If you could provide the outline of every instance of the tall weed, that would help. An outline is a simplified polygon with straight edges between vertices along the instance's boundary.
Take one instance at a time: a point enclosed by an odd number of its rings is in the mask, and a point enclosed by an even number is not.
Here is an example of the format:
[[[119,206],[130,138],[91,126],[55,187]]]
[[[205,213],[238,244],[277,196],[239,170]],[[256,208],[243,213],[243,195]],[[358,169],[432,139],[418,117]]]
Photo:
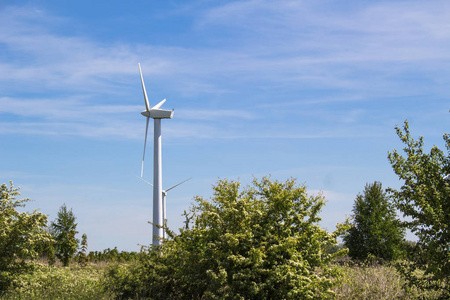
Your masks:
[[[339,286],[335,289],[336,295],[336,299],[380,300],[403,299],[407,300],[412,299],[438,299],[440,295],[436,292],[424,291],[414,288],[405,287],[405,281],[393,266],[378,264],[362,265],[342,266],[341,269],[344,275],[344,278]]]
[[[59,267],[41,265],[32,273],[24,274],[15,278],[11,287],[2,298],[5,299],[111,299],[115,297],[103,288],[103,284],[102,279],[103,269],[92,266],[84,268],[77,266],[67,267],[63,268]]]

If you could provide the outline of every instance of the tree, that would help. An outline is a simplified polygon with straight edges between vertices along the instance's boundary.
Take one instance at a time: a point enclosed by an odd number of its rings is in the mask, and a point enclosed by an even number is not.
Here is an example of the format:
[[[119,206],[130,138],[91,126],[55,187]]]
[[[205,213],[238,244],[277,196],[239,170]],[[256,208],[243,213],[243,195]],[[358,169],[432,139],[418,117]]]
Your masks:
[[[13,277],[22,272],[32,269],[32,264],[28,263],[27,260],[35,258],[39,255],[37,250],[39,245],[47,243],[51,241],[51,237],[45,230],[47,222],[47,216],[37,211],[30,212],[21,212],[17,211],[17,207],[24,207],[26,202],[31,201],[27,198],[19,200],[15,197],[20,195],[19,188],[14,187],[11,180],[10,185],[2,184],[0,188],[0,286],[0,292],[5,290]]]
[[[449,279],[450,265],[450,185],[448,180],[444,179],[450,172],[450,138],[448,134],[443,135],[447,150],[447,154],[436,146],[432,147],[429,153],[425,153],[423,147],[423,136],[416,140],[411,137],[408,122],[405,121],[403,130],[397,126],[395,131],[405,146],[404,150],[406,157],[401,156],[396,149],[389,153],[389,160],[395,172],[404,183],[399,190],[390,189],[395,206],[408,218],[403,223],[419,238],[408,257],[413,262],[403,264],[400,269],[409,280],[409,282],[423,288],[442,290],[446,297],[450,297],[450,283]],[[424,271],[424,275],[415,271],[418,269]]]
[[[86,266],[88,261],[87,250],[88,243],[87,242],[87,235],[84,233],[81,240],[80,247],[79,251],[77,255],[77,259],[79,264],[84,267]]]
[[[109,275],[116,292],[125,298],[130,297],[157,299],[167,298],[174,299],[322,299],[333,295],[331,289],[340,276],[336,268],[328,264],[333,258],[345,255],[346,249],[332,254],[327,254],[325,250],[327,246],[335,244],[340,231],[329,233],[322,229],[318,223],[321,219],[318,215],[325,202],[322,196],[307,196],[305,186],[297,186],[294,179],[288,180],[284,183],[263,178],[259,181],[255,179],[252,186],[241,190],[240,183],[221,180],[214,188],[214,196],[209,201],[199,197],[195,198],[196,203],[190,211],[191,221],[188,228],[180,229],[180,234],[176,235],[172,232],[168,232],[170,239],[163,242],[161,248],[151,248],[138,267],[133,267],[126,272],[118,267],[110,269]]]
[[[64,266],[68,266],[73,256],[76,252],[78,248],[79,243],[75,236],[79,232],[76,231],[77,223],[75,223],[76,218],[73,213],[71,209],[67,210],[65,203],[60,209],[57,214],[57,219],[51,224],[51,228],[52,234],[55,240],[55,254],[58,259],[60,259]]]
[[[381,182],[375,182],[372,184],[366,184],[363,194],[358,194],[353,205],[353,225],[348,231],[344,237],[344,243],[349,249],[349,256],[355,259],[366,259],[372,257],[380,259],[389,260],[400,258],[404,252],[403,248],[405,232],[396,217],[395,210],[389,202],[387,194],[382,188]]]

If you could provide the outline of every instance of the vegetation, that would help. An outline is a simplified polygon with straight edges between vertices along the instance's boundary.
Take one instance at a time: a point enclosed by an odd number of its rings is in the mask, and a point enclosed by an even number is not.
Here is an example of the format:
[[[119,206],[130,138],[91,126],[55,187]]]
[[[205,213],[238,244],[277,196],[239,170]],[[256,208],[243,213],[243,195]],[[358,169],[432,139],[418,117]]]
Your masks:
[[[237,182],[220,180],[214,188],[214,196],[208,200],[196,196],[194,206],[185,214],[186,226],[177,234],[167,229],[169,238],[164,240],[160,247],[143,247],[140,252],[120,252],[116,248],[87,252],[87,235],[83,235],[78,248],[76,216],[63,204],[54,223],[47,227],[47,216],[38,212],[20,212],[16,209],[24,206],[29,199],[16,200],[20,190],[4,183],[0,188],[0,298],[5,299],[450,299],[450,235],[449,230],[450,218],[450,137],[444,134],[447,150],[447,154],[435,146],[426,154],[423,149],[423,138],[412,139],[406,121],[403,129],[397,128],[397,134],[406,146],[404,158],[395,150],[389,153],[389,160],[403,184],[399,190],[388,189],[390,199],[378,182],[367,184],[363,193],[357,196],[353,209],[353,220],[338,225],[335,232],[329,233],[318,226],[320,212],[325,202],[322,196],[308,196],[305,186],[296,184],[294,178],[284,182],[272,181],[268,178],[253,181],[252,185],[244,188]],[[404,228],[408,228],[419,237],[417,242],[404,242]],[[396,220],[394,207],[404,214],[405,220]],[[344,244],[338,244],[336,238],[344,233]],[[341,257],[348,252],[351,257]]]
[[[83,268],[75,264],[65,267],[51,266],[36,264],[34,273],[24,273],[15,277],[12,285],[0,298],[5,299],[34,299],[39,300],[48,299],[143,299],[130,294],[128,298],[114,292],[115,288],[110,288],[110,273],[116,272],[118,276],[132,276],[126,273],[130,268],[128,263],[111,264],[103,262],[89,263]],[[348,264],[334,266],[343,274],[339,284],[333,289],[336,295],[334,299],[351,300],[357,300],[426,299],[438,299],[440,295],[437,291],[422,291],[416,288],[403,289],[404,279],[393,266],[385,265],[369,264],[357,265]],[[140,285],[137,280],[134,285]]]
[[[341,300],[391,300],[396,299],[400,300],[427,299],[437,299],[442,295],[435,291],[421,291],[416,287],[404,288],[405,283],[405,279],[397,272],[396,268],[387,264],[368,263],[360,265],[358,264],[345,265],[340,268],[344,277],[341,283],[336,289],[336,299]]]
[[[68,266],[73,256],[77,251],[79,242],[75,236],[79,231],[76,231],[77,223],[75,223],[76,218],[71,210],[67,210],[65,203],[60,209],[57,214],[57,219],[51,225],[51,232],[54,238],[55,242],[54,246],[55,250],[55,254],[57,258],[61,260],[64,266]]]
[[[323,299],[333,296],[332,289],[337,283],[340,277],[338,269],[329,264],[334,258],[346,254],[346,249],[328,255],[324,250],[327,245],[336,244],[336,238],[342,232],[327,233],[318,224],[320,219],[318,215],[324,203],[322,196],[307,196],[305,186],[297,186],[294,179],[282,183],[264,178],[260,181],[254,180],[253,186],[240,190],[240,183],[221,180],[214,188],[214,197],[208,201],[200,197],[196,197],[196,205],[189,211],[193,216],[194,224],[188,229],[182,229],[179,235],[169,234],[172,239],[164,242],[160,249],[148,249],[148,254],[140,264],[127,268],[114,267],[109,270],[109,277],[116,293],[125,299],[132,297],[155,299],[167,298],[172,299]]]
[[[114,295],[104,288],[104,282],[103,277],[105,266],[98,265],[94,265],[84,268],[78,266],[62,267],[37,264],[33,273],[25,273],[15,277],[8,291],[3,295],[2,299],[34,299],[39,300],[46,299],[50,300],[57,299],[114,299]]]
[[[108,248],[101,251],[90,251],[87,257],[87,261],[96,263],[99,262],[109,262],[107,263],[116,262],[135,262],[139,260],[141,256],[145,255],[145,252],[134,252],[118,251],[117,247],[112,249]]]
[[[15,197],[20,195],[19,188],[15,188],[11,181],[9,187],[3,183],[0,188],[0,294],[8,287],[14,277],[33,268],[33,264],[27,261],[37,257],[39,246],[51,241],[51,237],[45,230],[47,219],[45,215],[39,212],[35,211],[31,213],[27,212],[18,212],[17,207],[24,207],[29,198],[19,200]]]
[[[82,237],[79,251],[77,255],[77,259],[78,263],[82,266],[86,266],[88,260],[87,251],[87,245],[88,247],[87,240],[87,235],[83,233]]]
[[[426,289],[440,290],[445,292],[445,297],[450,298],[450,286],[449,282],[450,264],[450,181],[443,178],[450,173],[450,138],[448,134],[443,134],[447,150],[446,154],[436,146],[432,147],[429,153],[425,153],[423,147],[423,136],[416,140],[411,137],[408,123],[404,122],[403,130],[396,126],[397,134],[405,146],[404,150],[406,157],[401,156],[396,150],[389,153],[389,159],[395,172],[404,183],[399,190],[390,189],[395,206],[408,218],[402,223],[418,237],[418,241],[414,246],[410,247],[408,256],[409,260],[399,265],[399,269],[408,280],[410,284]]]
[[[382,188],[382,184],[378,182],[366,185],[363,194],[358,194],[353,207],[353,219],[352,226],[348,231],[344,237],[344,244],[349,250],[349,256],[354,259],[364,260],[370,258],[375,258],[385,260],[394,260],[402,257],[404,253],[404,240],[405,232],[396,217],[395,210],[389,202],[386,193]]]

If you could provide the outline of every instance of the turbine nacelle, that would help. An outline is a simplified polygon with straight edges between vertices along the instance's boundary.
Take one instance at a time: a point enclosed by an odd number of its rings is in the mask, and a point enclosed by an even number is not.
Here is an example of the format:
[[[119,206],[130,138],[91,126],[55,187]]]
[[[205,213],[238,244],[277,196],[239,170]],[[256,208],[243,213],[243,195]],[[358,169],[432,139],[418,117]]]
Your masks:
[[[144,99],[146,99],[146,110],[145,110],[140,113],[144,116],[148,118],[159,119],[172,119],[173,117],[173,111],[160,109],[161,105],[165,103],[166,99],[165,99],[161,101],[156,105],[150,109],[147,103],[147,98]],[[143,89],[144,93],[145,98],[146,97],[145,87],[143,81],[142,82]]]
[[[172,110],[153,109],[149,109],[151,110],[145,110],[140,113],[143,115],[143,116],[155,119],[172,119],[174,111]]]

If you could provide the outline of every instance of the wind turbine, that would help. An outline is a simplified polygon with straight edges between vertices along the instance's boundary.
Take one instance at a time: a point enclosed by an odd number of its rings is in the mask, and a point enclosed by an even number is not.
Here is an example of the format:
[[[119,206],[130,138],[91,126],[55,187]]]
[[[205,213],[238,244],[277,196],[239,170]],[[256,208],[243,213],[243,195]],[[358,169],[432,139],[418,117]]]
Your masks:
[[[187,179],[165,190],[162,190],[163,208],[163,212],[164,224],[167,220],[166,213],[166,200],[167,192],[172,189],[182,184],[191,179],[193,178],[191,177]],[[137,177],[146,183],[151,186],[153,186],[153,184],[152,184],[141,177]],[[167,231],[163,230],[163,237],[165,240],[166,236],[166,232]]]
[[[146,110],[142,111],[141,114],[147,118],[145,136],[144,147],[141,171],[141,178],[143,175],[143,171],[147,138],[148,128],[150,118],[154,119],[154,157],[153,180],[153,240],[152,242],[153,246],[159,246],[161,239],[163,236],[163,216],[162,193],[162,170],[161,147],[161,119],[172,119],[174,111],[159,109],[166,100],[166,98],[150,109],[150,107],[140,65],[138,63]]]

